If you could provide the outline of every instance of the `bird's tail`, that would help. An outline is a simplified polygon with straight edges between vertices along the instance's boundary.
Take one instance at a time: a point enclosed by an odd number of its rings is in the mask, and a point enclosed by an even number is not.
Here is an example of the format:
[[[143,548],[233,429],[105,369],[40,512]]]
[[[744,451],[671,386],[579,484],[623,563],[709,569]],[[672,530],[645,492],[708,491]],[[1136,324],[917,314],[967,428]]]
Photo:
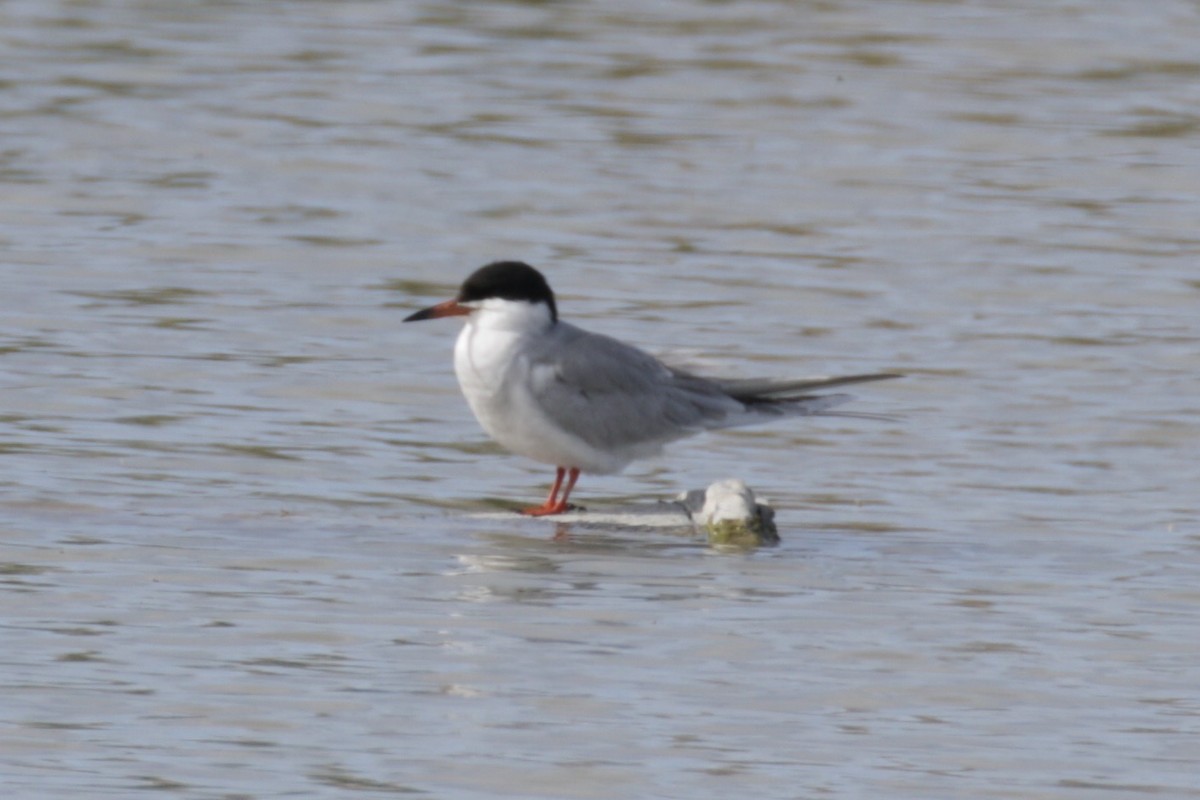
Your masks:
[[[792,380],[762,379],[736,379],[719,381],[720,387],[732,397],[745,405],[747,412],[755,416],[787,416],[824,414],[830,409],[853,399],[853,395],[841,393],[827,394],[817,394],[820,390],[860,383],[898,378],[903,376],[893,373],[875,373],[829,378],[815,378]],[[881,419],[891,419],[885,416],[841,412],[832,415]]]

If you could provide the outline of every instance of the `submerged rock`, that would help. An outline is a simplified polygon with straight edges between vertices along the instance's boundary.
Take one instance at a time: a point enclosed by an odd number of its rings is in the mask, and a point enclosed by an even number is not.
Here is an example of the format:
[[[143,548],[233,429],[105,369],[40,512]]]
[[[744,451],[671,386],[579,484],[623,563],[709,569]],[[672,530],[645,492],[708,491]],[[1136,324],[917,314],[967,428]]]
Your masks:
[[[780,540],[774,521],[774,510],[767,505],[758,503],[752,490],[742,480],[734,478],[715,482],[706,489],[689,492],[681,498],[695,525],[706,532],[710,544],[743,548],[778,544]]]
[[[609,527],[616,529],[692,529],[705,535],[710,546],[747,549],[778,544],[780,540],[774,520],[775,512],[770,506],[757,501],[754,493],[741,479],[727,479],[715,482],[707,488],[683,493],[674,499],[597,509],[574,507],[565,513],[537,519],[551,520],[564,528],[562,533],[569,534],[569,526],[575,524],[592,528]],[[496,512],[470,515],[482,519],[512,519],[512,512]]]

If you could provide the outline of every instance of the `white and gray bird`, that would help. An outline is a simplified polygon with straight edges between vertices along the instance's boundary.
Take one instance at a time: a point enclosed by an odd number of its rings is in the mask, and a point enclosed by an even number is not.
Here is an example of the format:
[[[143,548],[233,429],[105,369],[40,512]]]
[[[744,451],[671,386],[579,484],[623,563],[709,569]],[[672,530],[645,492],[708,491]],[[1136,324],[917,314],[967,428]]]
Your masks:
[[[643,351],[608,336],[588,332],[559,319],[554,295],[542,273],[522,262],[500,260],[476,270],[463,282],[456,298],[411,314],[405,322],[452,316],[468,317],[455,345],[454,366],[463,393],[484,431],[509,451],[556,467],[556,479],[545,503],[521,511],[538,517],[568,510],[568,498],[581,472],[615,474],[633,460],[658,454],[667,443],[707,430],[755,424],[781,417],[819,414],[852,398],[846,394],[813,394],[832,387],[898,377],[890,372],[805,380],[738,379],[734,380],[701,377],[667,365]]]

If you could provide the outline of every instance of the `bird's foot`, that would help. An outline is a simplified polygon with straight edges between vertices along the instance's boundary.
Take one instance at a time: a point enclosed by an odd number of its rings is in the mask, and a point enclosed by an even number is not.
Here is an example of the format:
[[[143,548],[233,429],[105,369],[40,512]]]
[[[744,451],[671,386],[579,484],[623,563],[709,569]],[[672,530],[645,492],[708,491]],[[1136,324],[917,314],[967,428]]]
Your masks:
[[[537,517],[554,515],[564,513],[577,507],[564,501],[553,503],[548,502],[538,506],[521,509],[519,513],[523,515]]]
[[[553,504],[547,503],[540,506],[530,507],[522,509],[518,512],[523,515],[537,517],[560,514],[568,510],[569,506],[565,504]]]

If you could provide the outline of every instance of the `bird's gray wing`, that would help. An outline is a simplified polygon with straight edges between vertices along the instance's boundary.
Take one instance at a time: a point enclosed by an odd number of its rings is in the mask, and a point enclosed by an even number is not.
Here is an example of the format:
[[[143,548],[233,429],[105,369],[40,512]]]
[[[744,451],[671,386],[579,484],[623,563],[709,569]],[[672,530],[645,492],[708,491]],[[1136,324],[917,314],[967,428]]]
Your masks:
[[[530,353],[532,392],[541,409],[552,421],[594,447],[617,448],[661,444],[708,428],[721,427],[723,418],[744,411],[744,404],[730,397],[714,382],[673,369],[643,351],[606,336],[590,333],[562,321],[552,328],[552,335]]]
[[[783,379],[713,379],[715,383],[730,396],[745,405],[745,413],[731,416],[726,424],[732,426],[754,423],[773,416],[792,416],[821,415],[889,420],[887,416],[854,412],[832,412],[828,410],[854,399],[852,395],[842,393],[822,394],[821,390],[848,385],[903,377],[893,373],[872,373],[827,378]]]

